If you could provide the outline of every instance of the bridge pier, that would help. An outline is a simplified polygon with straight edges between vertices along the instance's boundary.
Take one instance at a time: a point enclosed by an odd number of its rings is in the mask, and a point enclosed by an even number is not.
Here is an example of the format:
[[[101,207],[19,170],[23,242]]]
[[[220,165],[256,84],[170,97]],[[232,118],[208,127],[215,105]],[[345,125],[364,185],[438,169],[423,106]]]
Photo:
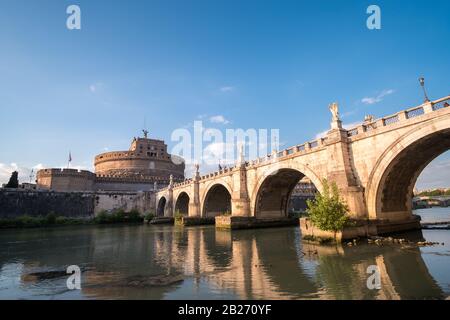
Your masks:
[[[342,197],[348,205],[350,214],[354,219],[363,219],[367,218],[367,211],[364,198],[364,188],[359,183],[355,173],[353,154],[350,151],[350,143],[347,130],[343,129],[340,120],[334,119],[331,125],[332,129],[328,132],[326,141],[328,156],[333,161],[329,161],[327,171],[328,171],[327,178],[330,182],[335,182],[339,189]]]
[[[411,216],[411,218],[402,220],[390,220],[386,219],[366,220],[354,220],[354,225],[350,227],[346,227],[341,231],[334,234],[334,232],[321,230],[314,226],[312,222],[307,218],[300,218],[300,227],[302,238],[307,238],[334,239],[338,242],[344,240],[389,234],[413,230],[417,230],[421,229],[420,218],[416,216]]]

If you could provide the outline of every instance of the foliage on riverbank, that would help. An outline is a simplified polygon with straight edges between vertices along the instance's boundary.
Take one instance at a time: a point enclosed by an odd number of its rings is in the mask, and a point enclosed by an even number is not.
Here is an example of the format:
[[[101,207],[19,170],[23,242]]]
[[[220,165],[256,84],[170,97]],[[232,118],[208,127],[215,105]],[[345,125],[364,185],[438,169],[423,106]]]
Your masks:
[[[144,216],[144,220],[148,222],[154,219],[157,216],[153,213],[155,212],[147,212]]]
[[[331,183],[331,187],[325,178],[323,181],[323,189],[322,193],[317,193],[314,200],[307,200],[308,209],[307,210],[308,215],[314,225],[320,229],[326,231],[331,231],[335,233],[342,230],[349,222],[349,218],[347,214],[348,210],[348,207],[341,198],[336,183]]]
[[[89,223],[90,221],[89,219],[77,218],[71,218],[62,216],[58,216],[55,214],[51,213],[45,216],[32,216],[26,215],[14,218],[0,218],[0,228],[33,228],[50,226],[61,225],[77,225]]]
[[[97,214],[98,215],[94,218],[94,222],[99,224],[112,223],[131,223],[142,222],[143,218],[137,210],[131,210],[130,212],[126,212],[122,210],[118,210],[111,213],[106,212],[108,211],[103,211]]]
[[[118,210],[110,213],[103,211],[99,213],[93,219],[85,218],[74,218],[62,216],[51,213],[45,216],[32,216],[26,215],[13,218],[0,218],[0,228],[34,228],[55,226],[74,225],[104,224],[121,223],[138,223],[143,221],[143,218],[137,210],[133,210],[129,212],[126,212],[122,210]]]

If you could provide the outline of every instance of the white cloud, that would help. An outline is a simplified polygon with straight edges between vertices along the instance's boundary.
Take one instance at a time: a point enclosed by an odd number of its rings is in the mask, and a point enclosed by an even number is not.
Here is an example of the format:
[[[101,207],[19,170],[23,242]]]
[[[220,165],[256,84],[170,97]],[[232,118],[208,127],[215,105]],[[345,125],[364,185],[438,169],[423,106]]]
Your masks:
[[[219,88],[220,91],[225,93],[226,92],[231,92],[235,90],[235,87],[231,86],[223,86]]]
[[[210,122],[213,123],[228,124],[231,122],[229,121],[222,115],[215,115],[217,116],[213,116],[209,118]]]
[[[381,102],[384,98],[385,97],[395,92],[395,90],[391,89],[386,89],[382,91],[379,94],[373,97],[365,97],[362,99],[361,100],[362,103],[369,105]]]

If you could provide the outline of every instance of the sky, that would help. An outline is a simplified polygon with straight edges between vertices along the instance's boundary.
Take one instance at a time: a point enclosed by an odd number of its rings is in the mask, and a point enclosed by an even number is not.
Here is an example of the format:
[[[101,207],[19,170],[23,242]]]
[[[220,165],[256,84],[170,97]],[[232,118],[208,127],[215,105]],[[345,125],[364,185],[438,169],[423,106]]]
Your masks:
[[[450,70],[450,1],[308,1],[198,0],[130,1],[0,0],[0,162],[0,183],[7,182],[12,170],[18,170],[21,182],[27,181],[31,168],[67,166],[69,150],[72,156],[72,167],[93,170],[93,157],[100,152],[128,149],[132,137],[141,135],[142,127],[148,128],[151,137],[162,139],[172,148],[171,133],[178,128],[191,128],[194,120],[202,120],[205,126],[222,130],[229,128],[280,129],[280,146],[287,147],[311,140],[330,128],[329,102],[338,101],[342,121],[348,126],[360,122],[368,114],[380,117],[423,103],[423,95],[417,79],[424,75],[430,99],[436,99],[450,94],[448,75]],[[417,183],[419,189],[450,186],[450,156],[448,151],[436,159],[427,167]],[[68,30],[66,8],[74,3],[81,8],[81,30]],[[381,8],[381,30],[368,30],[366,8],[373,3]]]

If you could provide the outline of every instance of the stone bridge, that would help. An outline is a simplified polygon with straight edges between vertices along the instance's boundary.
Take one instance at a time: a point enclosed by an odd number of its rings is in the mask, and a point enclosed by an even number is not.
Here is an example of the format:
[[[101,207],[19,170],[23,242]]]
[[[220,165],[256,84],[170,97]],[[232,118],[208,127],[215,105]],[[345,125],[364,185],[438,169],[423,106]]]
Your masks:
[[[421,171],[435,158],[450,148],[450,95],[441,99],[410,108],[380,119],[366,119],[360,126],[347,130],[343,128],[335,104],[330,107],[333,114],[331,129],[324,137],[279,151],[255,160],[245,161],[242,155],[235,166],[201,176],[197,169],[193,178],[179,183],[172,183],[166,188],[158,191],[156,197],[157,214],[172,217],[177,211],[188,217],[209,218],[221,215],[257,219],[274,219],[286,217],[289,200],[292,191],[300,179],[306,176],[314,183],[319,192],[323,190],[323,178],[336,183],[354,219],[394,225],[391,231],[411,228],[414,217],[412,213],[412,199],[414,185]]]

